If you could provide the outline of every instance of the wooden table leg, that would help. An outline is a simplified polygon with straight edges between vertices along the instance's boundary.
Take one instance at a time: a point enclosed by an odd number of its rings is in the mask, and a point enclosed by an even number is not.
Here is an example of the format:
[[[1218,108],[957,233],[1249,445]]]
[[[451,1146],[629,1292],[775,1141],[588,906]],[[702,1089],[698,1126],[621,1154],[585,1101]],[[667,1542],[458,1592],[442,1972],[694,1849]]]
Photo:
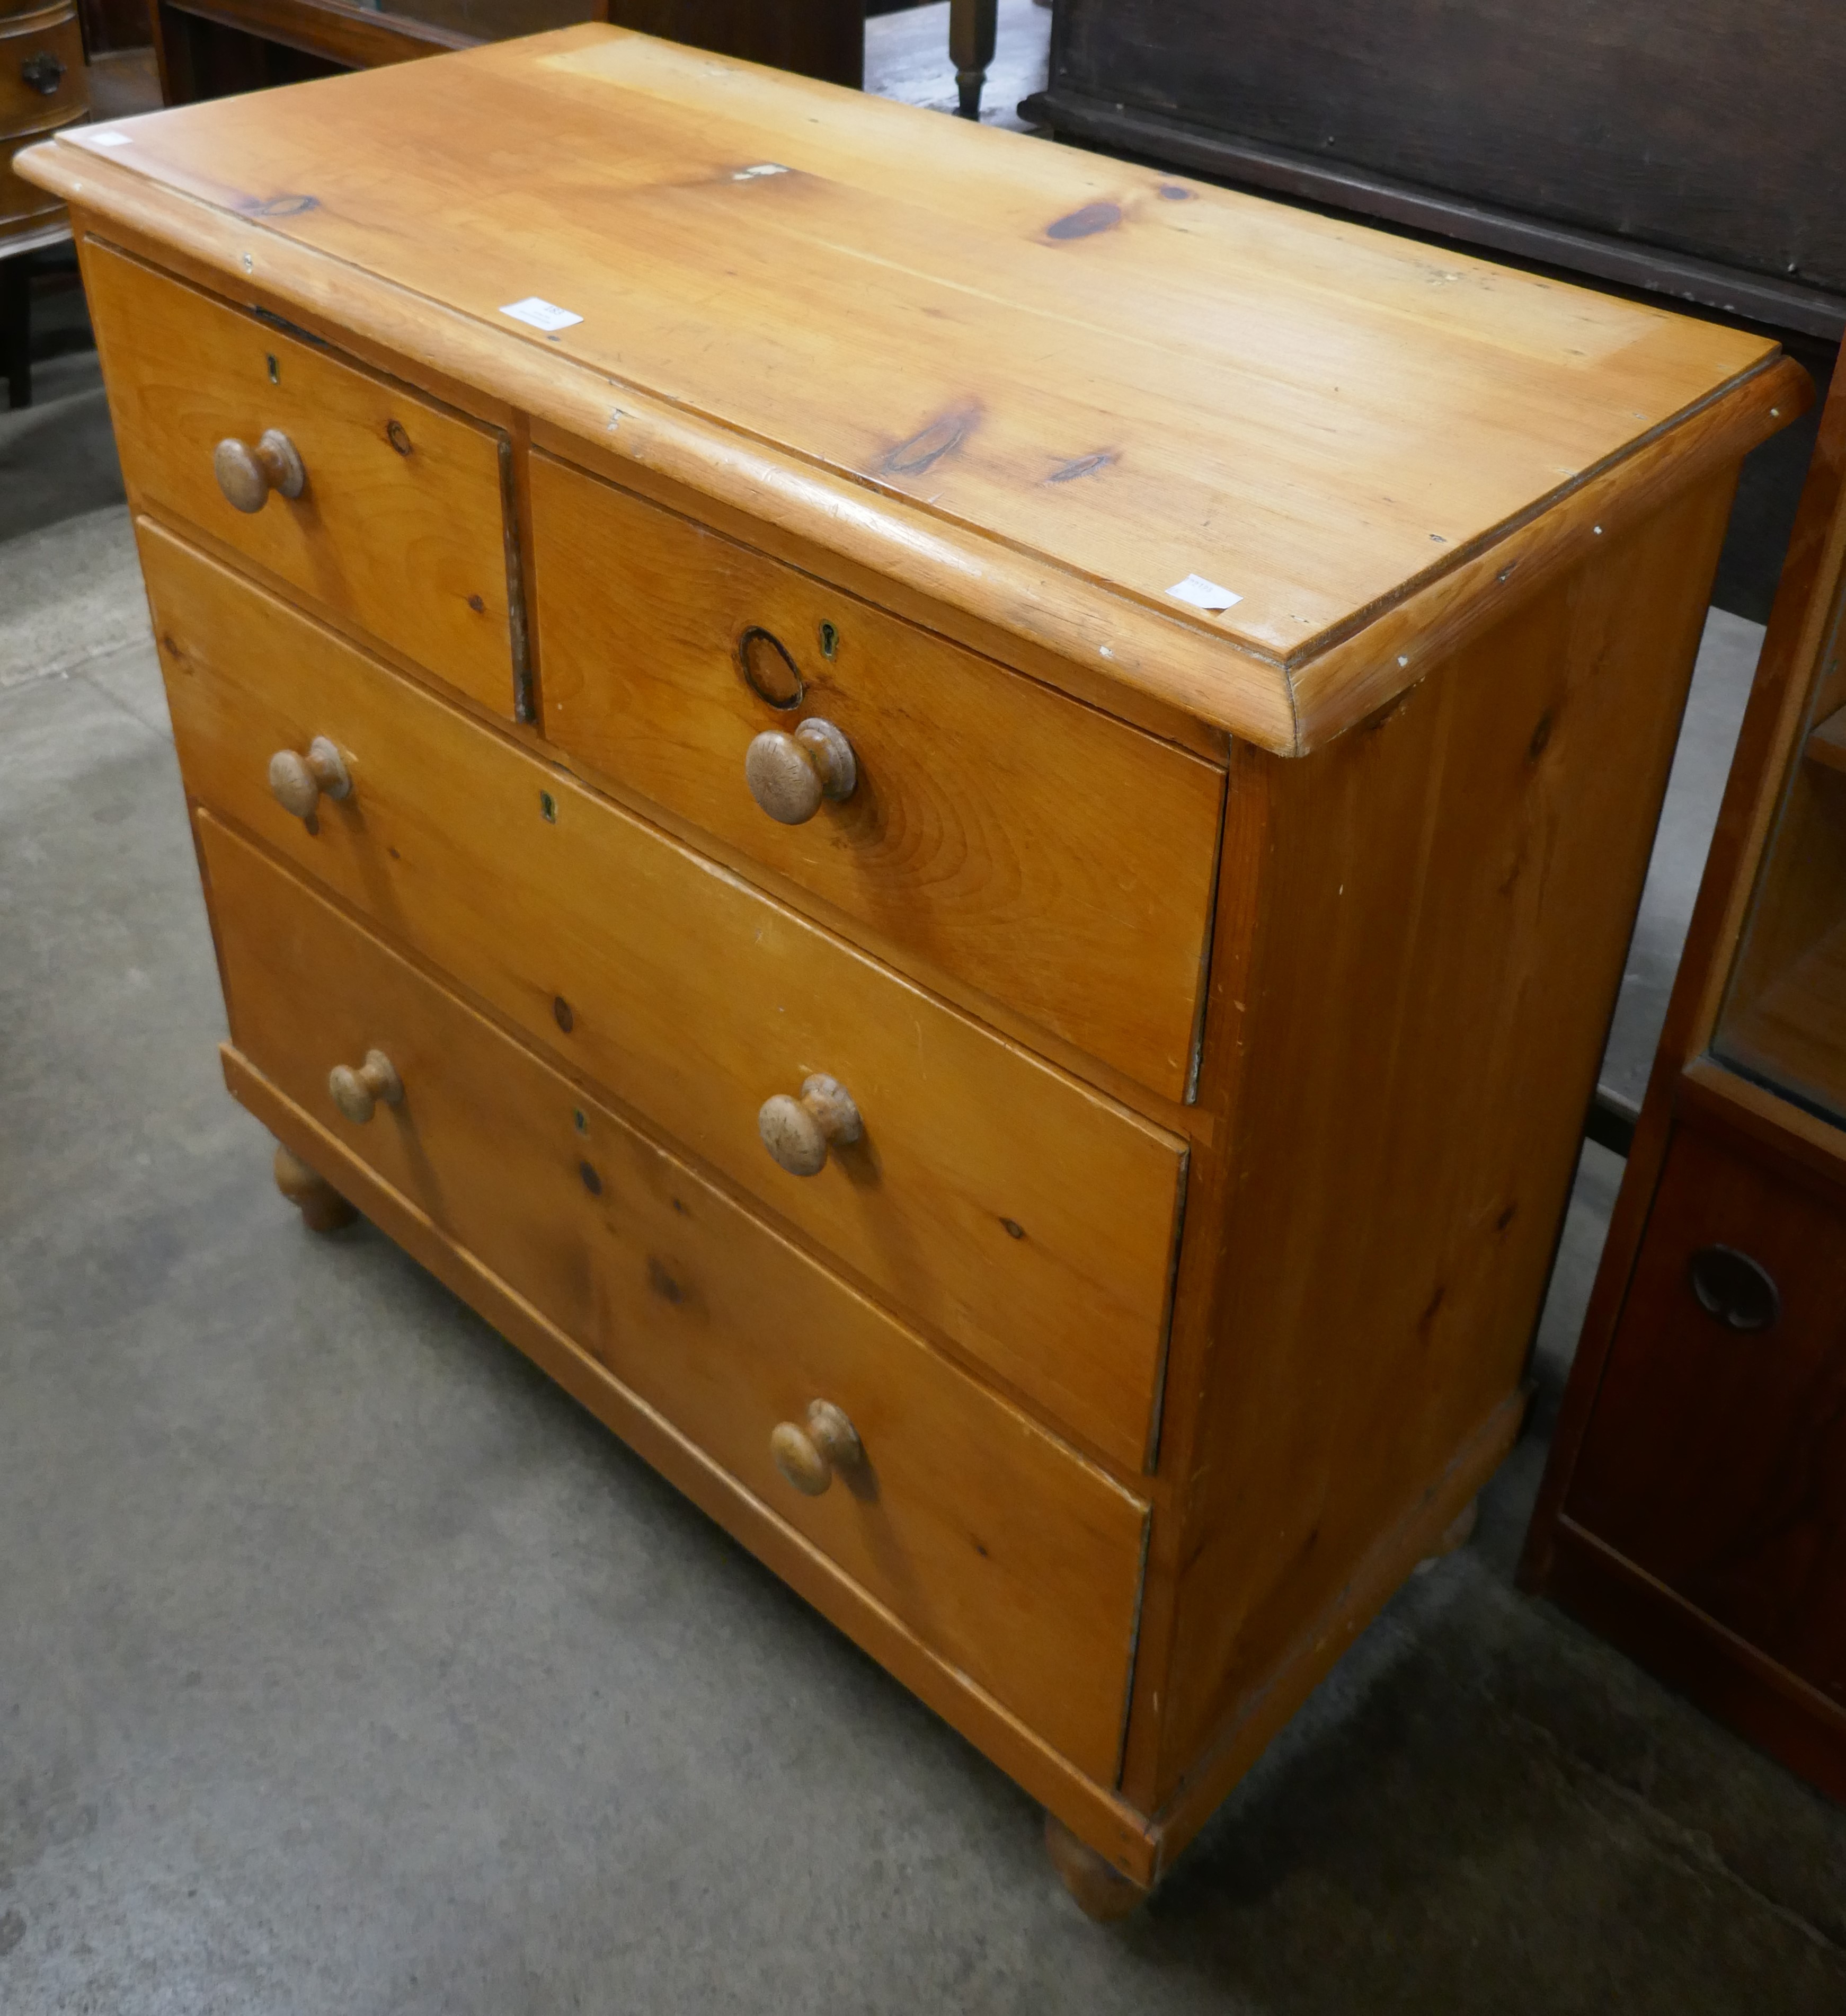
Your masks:
[[[987,73],[995,52],[998,0],[951,0],[949,46],[951,58],[955,65],[959,96],[958,116],[972,121],[979,121],[981,100]]]
[[[31,398],[31,255],[28,254],[0,260],[0,362],[4,364],[11,409],[18,410],[30,405]]]

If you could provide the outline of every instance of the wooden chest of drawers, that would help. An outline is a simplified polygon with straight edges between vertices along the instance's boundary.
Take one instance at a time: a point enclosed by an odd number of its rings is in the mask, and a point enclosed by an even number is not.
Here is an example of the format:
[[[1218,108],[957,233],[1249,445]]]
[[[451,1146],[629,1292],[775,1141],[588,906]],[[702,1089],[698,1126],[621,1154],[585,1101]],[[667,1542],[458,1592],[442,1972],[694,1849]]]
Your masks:
[[[1132,1905],[1416,1561],[1452,1538],[1519,1427],[1524,1366],[1740,457],[1802,409],[1807,381],[1766,343],[1265,205],[596,27],[60,137],[23,171],[73,204],[216,936],[230,1023],[228,1083],[283,1143],[278,1176],[316,1227],[356,1204],[427,1263],[1045,1803],[1053,1856],[1089,1909]]]

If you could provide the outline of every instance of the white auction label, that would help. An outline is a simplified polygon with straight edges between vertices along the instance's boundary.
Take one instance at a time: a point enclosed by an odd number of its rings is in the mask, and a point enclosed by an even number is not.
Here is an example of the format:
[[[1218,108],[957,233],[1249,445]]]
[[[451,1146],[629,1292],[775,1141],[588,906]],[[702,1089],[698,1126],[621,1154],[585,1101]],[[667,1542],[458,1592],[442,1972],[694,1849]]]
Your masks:
[[[582,316],[536,297],[530,297],[500,308],[502,314],[549,333],[582,322]]]
[[[1166,591],[1170,596],[1204,610],[1218,613],[1240,602],[1243,597],[1194,573],[1189,574]]]

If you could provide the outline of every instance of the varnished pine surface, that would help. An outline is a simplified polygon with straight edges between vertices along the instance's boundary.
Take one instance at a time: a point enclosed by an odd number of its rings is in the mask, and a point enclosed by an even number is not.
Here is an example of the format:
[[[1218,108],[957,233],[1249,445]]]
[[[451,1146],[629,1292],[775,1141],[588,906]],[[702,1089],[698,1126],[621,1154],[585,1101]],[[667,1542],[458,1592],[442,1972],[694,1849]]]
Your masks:
[[[1250,684],[1250,664],[1296,664],[1772,356],[1769,343],[1304,214],[594,27],[249,100],[187,108],[138,123],[126,147],[59,146],[33,171],[94,200],[123,180],[191,196],[285,244],[318,249],[542,355],[554,377],[581,363],[617,387],[595,429],[606,438],[624,384],[1028,562],[999,618],[1022,628],[1037,619],[1018,605],[1100,585],[1189,632],[1231,684]],[[536,294],[584,318],[549,336],[506,322],[502,305]],[[1223,615],[1198,616],[1166,592],[1195,572],[1242,596]],[[1254,688],[1211,717],[1240,728],[1262,717]],[[474,135],[494,131],[495,175],[481,178]],[[1092,662],[1108,642],[1107,610],[1093,609]]]
[[[221,943],[233,1039],[261,1071],[452,1237],[686,1432],[751,1491],[1099,1783],[1114,1780],[1138,1595],[1146,1507],[971,1379],[402,960],[203,812],[196,820]],[[861,1473],[809,1499],[783,1481],[771,1459],[771,1431],[819,1397],[844,1409],[865,1448]],[[403,1080],[401,1103],[355,1125],[328,1096],[328,1066],[376,1044],[390,1056]]]
[[[139,528],[183,774],[196,797],[236,820],[581,1071],[643,1113],[1126,1469],[1143,1464],[1163,1351],[1185,1145],[909,985],[482,726],[143,519]],[[865,1138],[813,1177],[791,1177],[772,1162],[757,1131],[760,1103],[821,1071],[838,1078],[864,1114]],[[314,831],[275,801],[267,774],[274,749],[304,748],[316,733],[336,741],[354,779],[349,800],[322,803]]]

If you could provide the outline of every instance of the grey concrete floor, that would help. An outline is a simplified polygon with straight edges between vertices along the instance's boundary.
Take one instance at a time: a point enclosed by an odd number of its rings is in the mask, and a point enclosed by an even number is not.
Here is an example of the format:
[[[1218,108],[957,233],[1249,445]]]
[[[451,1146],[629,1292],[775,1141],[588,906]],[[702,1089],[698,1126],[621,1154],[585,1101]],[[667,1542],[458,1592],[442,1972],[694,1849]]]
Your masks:
[[[1083,2011],[1338,2016],[1416,2011],[1836,2016],[1846,2005],[1846,1817],[1549,1607],[1520,1596],[1511,1576],[1621,1165],[1587,1147],[1539,1341],[1534,1427],[1487,1495],[1477,1543],[1410,1583],[1225,1806],[1144,1914],[1114,1931],[1083,1921],[1043,1863],[1031,1803],[376,1233],[315,1240],[269,1186],[266,1137],[223,1093],[213,1056],[223,1016],[94,364],[73,353],[47,371],[42,406],[0,420],[0,2007],[7,2014],[544,2016],[557,2011]],[[1645,1057],[1759,632],[1718,617],[1708,634],[1616,1041]]]

